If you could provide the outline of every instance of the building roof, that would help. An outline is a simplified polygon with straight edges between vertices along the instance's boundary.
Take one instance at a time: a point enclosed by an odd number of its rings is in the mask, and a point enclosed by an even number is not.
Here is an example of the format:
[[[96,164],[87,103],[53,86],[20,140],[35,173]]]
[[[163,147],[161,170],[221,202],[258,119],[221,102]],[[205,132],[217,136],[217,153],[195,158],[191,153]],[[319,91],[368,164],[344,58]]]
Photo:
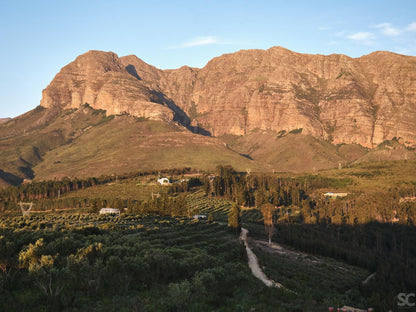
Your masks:
[[[98,213],[103,214],[120,214],[120,210],[115,208],[101,208],[100,212]]]
[[[159,178],[157,181],[158,183],[163,184],[169,184],[170,182],[168,178]]]

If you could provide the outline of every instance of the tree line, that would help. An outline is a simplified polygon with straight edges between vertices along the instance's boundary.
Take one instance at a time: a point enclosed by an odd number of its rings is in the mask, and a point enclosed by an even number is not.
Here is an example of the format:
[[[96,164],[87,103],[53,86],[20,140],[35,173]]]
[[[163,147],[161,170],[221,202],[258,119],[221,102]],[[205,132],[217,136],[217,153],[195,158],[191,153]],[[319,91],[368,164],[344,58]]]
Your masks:
[[[205,175],[203,187],[207,195],[216,196],[223,196],[235,202],[239,205],[250,207],[259,207],[266,203],[271,203],[277,206],[282,206],[298,205],[303,200],[308,198],[305,190],[307,187],[306,183],[303,184],[294,179],[286,178],[282,178],[267,174],[254,174],[238,173],[230,166],[218,166],[216,172],[215,176]]]
[[[75,199],[68,198],[60,199],[61,196],[70,192],[95,186],[128,179],[152,175],[157,175],[161,173],[168,175],[178,175],[192,173],[195,171],[190,168],[174,168],[163,170],[153,170],[141,171],[118,175],[103,175],[99,177],[92,177],[84,179],[72,178],[74,179],[66,178],[59,180],[50,180],[28,183],[17,186],[11,186],[0,190],[0,211],[12,210],[16,209],[18,201],[35,201],[39,202],[39,210],[43,210],[56,208],[77,207],[88,207],[90,203],[91,199],[79,198],[79,202]],[[169,193],[174,193],[180,191],[187,191],[188,189],[199,182],[192,179],[183,185],[174,185]],[[96,198],[96,202],[103,202]]]
[[[393,186],[387,190],[368,191],[351,194],[344,198],[330,199],[323,194],[322,188],[342,188],[352,183],[351,178],[343,178],[337,179],[313,175],[296,178],[284,178],[270,174],[254,174],[238,173],[230,166],[218,166],[215,175],[205,175],[203,188],[206,195],[224,197],[243,207],[253,207],[260,210],[267,204],[274,205],[275,209],[273,214],[278,222],[292,223],[325,224],[362,224],[375,221],[384,222],[394,222],[411,225],[416,224],[416,200],[411,200],[416,192],[416,187],[412,185],[405,185]],[[411,198],[408,200],[400,200],[404,198]]]

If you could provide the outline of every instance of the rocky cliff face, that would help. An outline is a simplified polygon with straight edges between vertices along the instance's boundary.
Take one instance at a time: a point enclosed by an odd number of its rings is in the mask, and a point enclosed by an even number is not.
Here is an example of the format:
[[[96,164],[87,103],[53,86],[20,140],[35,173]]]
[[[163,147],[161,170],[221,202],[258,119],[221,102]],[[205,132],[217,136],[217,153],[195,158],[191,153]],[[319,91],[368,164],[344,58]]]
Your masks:
[[[44,108],[58,107],[62,109],[77,108],[82,105],[89,104],[92,108],[106,110],[108,115],[127,113],[139,117],[144,117],[152,119],[167,120],[173,119],[173,112],[159,99],[158,95],[147,87],[138,76],[133,73],[129,67],[126,68],[116,54],[109,52],[91,51],[80,56],[73,62],[63,68],[55,77],[48,87],[43,90],[41,104]]]
[[[86,103],[95,108],[107,110],[107,114],[127,113],[154,119],[177,120],[187,127],[217,136],[228,134],[244,135],[256,129],[288,132],[299,129],[304,133],[336,143],[357,143],[367,147],[371,147],[393,137],[401,138],[402,142],[416,147],[416,57],[404,56],[387,52],[377,52],[355,59],[342,55],[310,55],[297,53],[278,47],[267,50],[247,50],[214,58],[202,69],[185,67],[175,70],[159,70],[134,56],[118,57],[114,53],[93,51],[80,56],[72,63],[63,68],[43,92],[42,106],[65,108],[77,107]]]

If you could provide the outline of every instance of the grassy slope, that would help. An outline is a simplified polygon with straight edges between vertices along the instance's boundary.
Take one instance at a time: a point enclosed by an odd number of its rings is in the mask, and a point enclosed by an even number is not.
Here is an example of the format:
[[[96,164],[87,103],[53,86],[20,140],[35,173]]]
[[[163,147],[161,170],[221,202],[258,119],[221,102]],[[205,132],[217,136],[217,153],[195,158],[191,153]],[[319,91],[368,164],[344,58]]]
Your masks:
[[[346,188],[347,191],[355,191],[368,192],[380,190],[384,190],[386,191],[393,187],[406,185],[411,186],[416,185],[416,160],[411,160],[385,161],[370,163],[362,163],[356,164],[348,168],[344,168],[341,170],[334,169],[320,172],[319,174],[326,177],[338,179],[341,178],[349,178],[353,180],[353,183]]]
[[[337,151],[338,149],[338,154],[343,158],[349,163],[354,161],[360,158],[365,156],[368,152],[368,149],[358,144],[342,144],[338,146]]]
[[[0,176],[0,180],[13,184],[15,178],[33,178],[33,173],[32,168],[41,162],[45,153],[65,143],[70,139],[74,139],[83,133],[83,129],[87,127],[98,123],[105,117],[105,113],[86,108],[75,111],[68,111],[57,114],[39,107],[19,117],[18,117],[7,123],[0,126],[0,167],[5,173]]]
[[[248,167],[260,169],[254,162],[225,147],[219,140],[194,134],[176,125],[147,120],[140,120],[127,116],[116,116],[115,118],[90,129],[76,140],[69,144],[61,146],[47,153],[42,162],[34,168],[36,179],[48,179],[69,176],[87,177],[105,174],[122,173],[146,169],[155,169],[189,167],[204,169],[212,169],[221,164],[232,164],[236,169],[243,170]]]
[[[385,161],[389,161],[405,159],[415,159],[416,157],[414,150],[406,148],[404,145],[395,140],[390,140],[384,142],[361,157],[354,162],[358,163],[369,162]]]
[[[308,172],[336,168],[341,164],[343,167],[353,163],[378,162],[406,159],[414,159],[416,156],[415,152],[406,148],[401,144],[395,141],[387,141],[381,144],[372,150],[369,150],[357,144],[343,144],[336,146],[308,135],[288,133],[282,136],[275,132],[257,130],[247,135],[239,137],[235,136],[224,136],[222,139],[228,143],[232,148],[242,154],[250,156],[254,160],[262,164],[264,168],[272,168],[276,171],[281,172]]]
[[[338,166],[338,162],[345,163],[345,161],[338,153],[336,147],[324,141],[320,141],[308,135],[296,134],[289,134],[280,138],[275,132],[267,131],[256,131],[245,136],[237,138],[230,142],[231,147],[240,153],[250,155],[250,157],[259,162],[269,164],[274,170],[282,172],[286,171],[299,172],[326,169]]]
[[[415,153],[404,148],[396,142],[387,143],[369,152],[359,145],[345,145],[335,146],[307,135],[289,133],[283,136],[271,131],[255,131],[243,137],[227,136],[218,139],[196,135],[174,124],[138,119],[126,116],[105,117],[105,112],[94,110],[88,107],[60,112],[55,112],[39,107],[0,126],[0,187],[21,182],[23,178],[50,179],[68,176],[86,177],[122,173],[146,169],[158,169],[178,167],[190,167],[207,170],[221,164],[230,164],[238,170],[243,171],[247,168],[258,171],[303,172],[334,168],[341,162],[344,167],[347,163],[356,162],[403,158],[411,159],[415,157]],[[224,141],[228,143],[229,148],[223,145]]]

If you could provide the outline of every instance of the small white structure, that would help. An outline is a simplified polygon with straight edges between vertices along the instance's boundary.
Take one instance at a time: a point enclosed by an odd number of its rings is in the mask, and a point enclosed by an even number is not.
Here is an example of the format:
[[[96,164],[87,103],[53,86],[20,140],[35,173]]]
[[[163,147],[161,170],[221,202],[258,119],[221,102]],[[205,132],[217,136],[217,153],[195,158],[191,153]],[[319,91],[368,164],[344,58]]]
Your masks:
[[[205,219],[208,217],[206,215],[196,214],[198,215],[194,215],[193,218],[194,219]]]
[[[334,199],[340,197],[340,198],[345,197],[349,194],[347,193],[340,193],[326,192],[328,193],[324,193],[324,195],[325,197]]]
[[[32,203],[34,202],[27,203],[19,202],[20,207],[22,212],[23,217],[28,217],[30,216],[30,212],[34,204]],[[23,207],[28,206],[30,207],[26,209]]]
[[[120,210],[115,208],[102,208],[99,213],[100,215],[105,214],[114,214],[118,215],[120,214]]]
[[[399,201],[399,203],[408,202],[414,202],[416,201],[416,197],[414,196],[408,196],[406,197],[401,197]]]
[[[157,181],[158,184],[163,185],[169,185],[171,183],[168,178],[159,178]]]

